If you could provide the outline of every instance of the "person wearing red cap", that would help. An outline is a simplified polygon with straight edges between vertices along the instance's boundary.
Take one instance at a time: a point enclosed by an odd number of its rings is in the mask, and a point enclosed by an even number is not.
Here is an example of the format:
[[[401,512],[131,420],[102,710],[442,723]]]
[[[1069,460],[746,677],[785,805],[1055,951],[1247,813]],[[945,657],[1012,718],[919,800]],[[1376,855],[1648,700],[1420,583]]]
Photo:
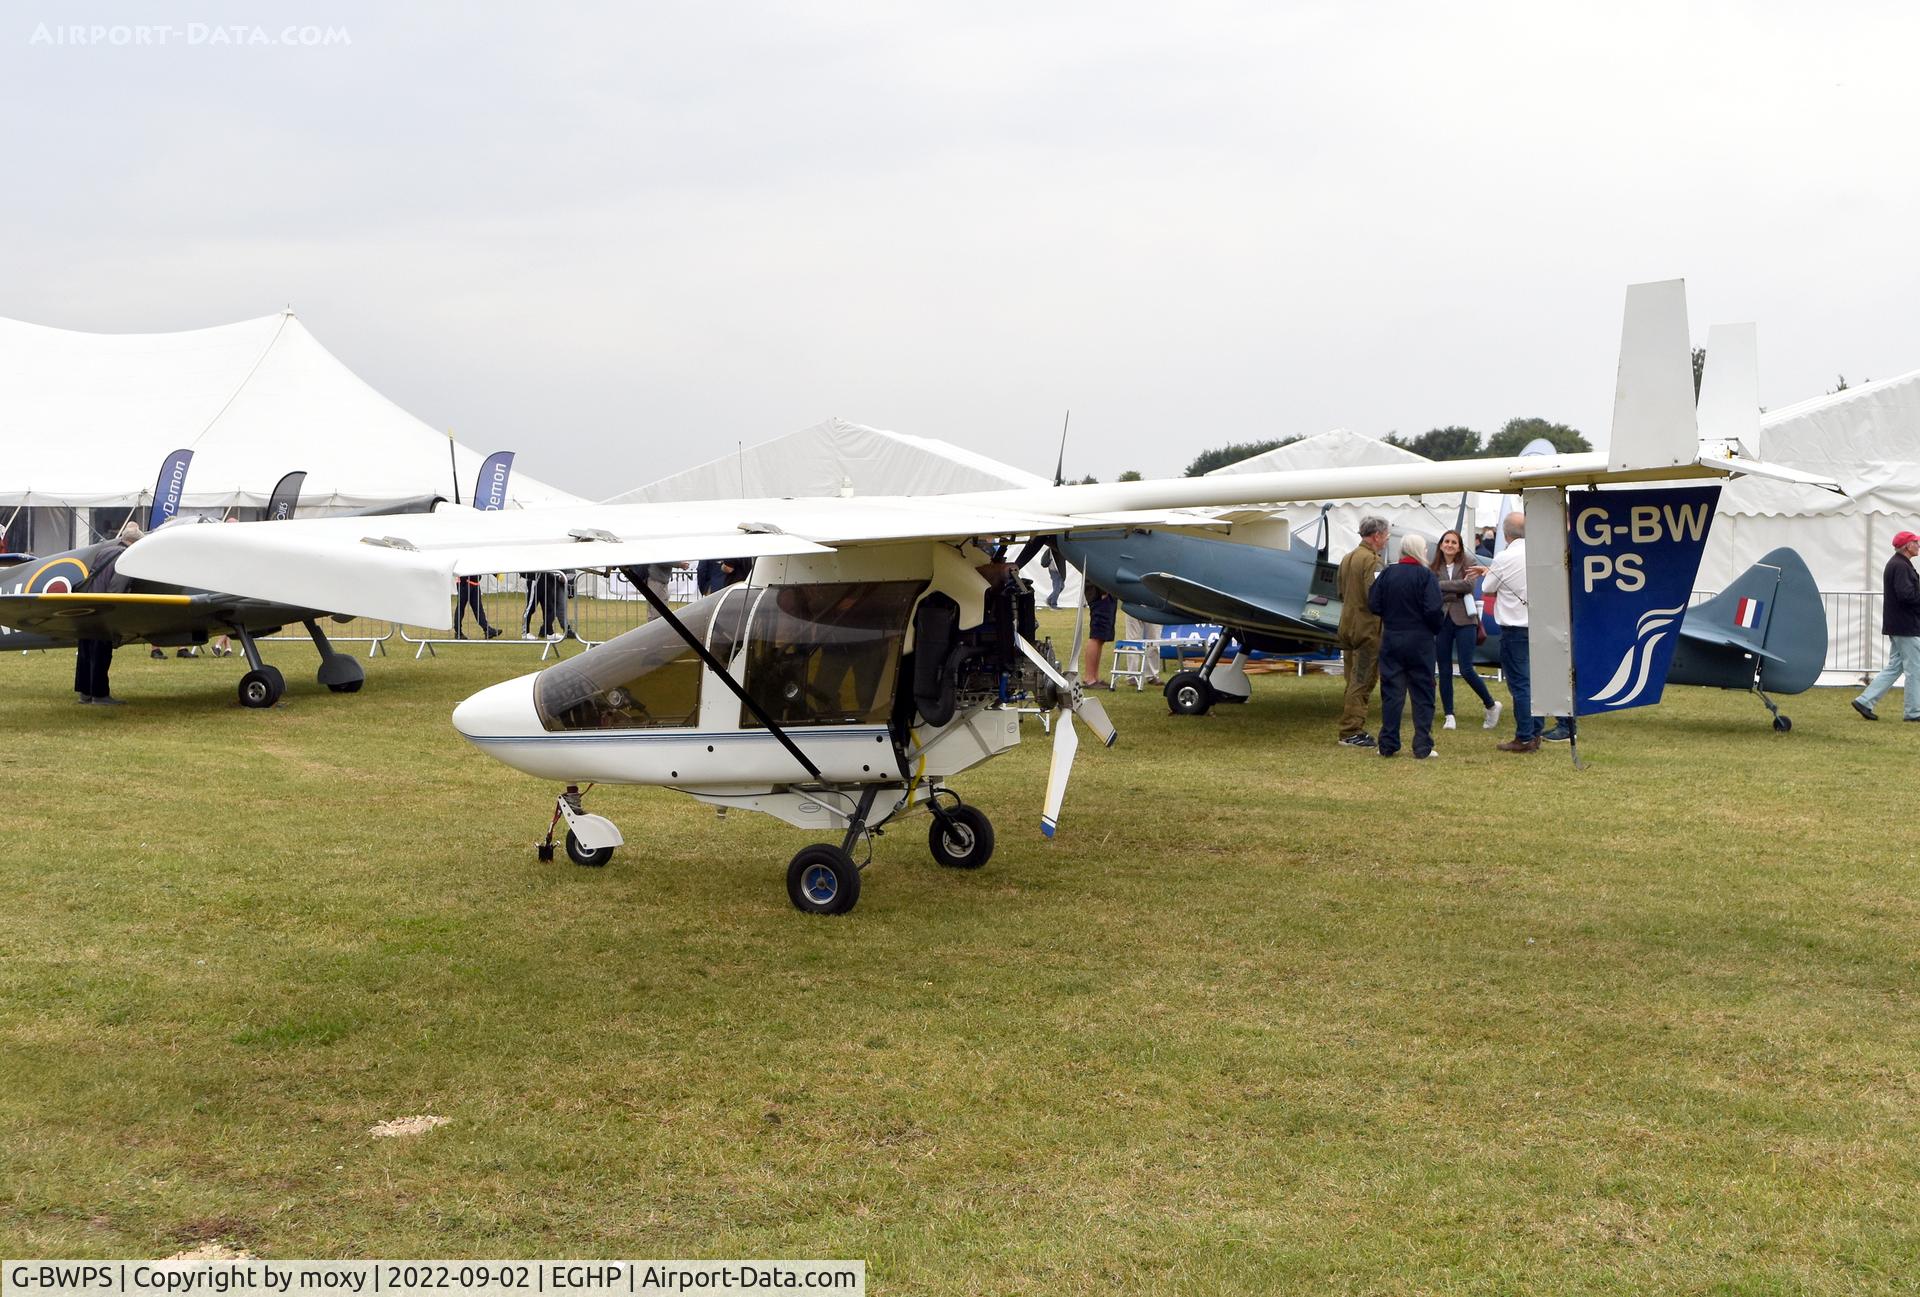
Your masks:
[[[1905,679],[1903,720],[1920,722],[1920,573],[1916,573],[1914,558],[1920,554],[1920,534],[1904,529],[1891,539],[1895,552],[1883,571],[1883,599],[1882,632],[1889,640],[1888,663],[1851,704],[1862,718],[1871,721],[1879,719],[1873,705],[1904,675]]]

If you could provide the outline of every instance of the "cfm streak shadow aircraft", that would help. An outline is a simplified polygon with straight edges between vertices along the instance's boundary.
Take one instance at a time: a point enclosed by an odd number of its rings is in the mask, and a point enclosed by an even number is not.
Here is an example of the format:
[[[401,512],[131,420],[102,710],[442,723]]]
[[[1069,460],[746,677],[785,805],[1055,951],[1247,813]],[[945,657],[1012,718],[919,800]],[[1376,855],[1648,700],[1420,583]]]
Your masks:
[[[1115,594],[1130,614],[1146,622],[1212,622],[1224,628],[1198,668],[1178,671],[1163,688],[1174,714],[1203,715],[1217,703],[1246,702],[1252,689],[1241,658],[1224,656],[1232,641],[1265,653],[1319,652],[1335,645],[1342,606],[1324,538],[1317,544],[1295,535],[1285,550],[1146,528],[1060,538],[1059,549],[1094,584]],[[1716,597],[1687,609],[1666,682],[1751,691],[1769,708],[1777,731],[1792,727],[1768,695],[1801,693],[1817,681],[1827,654],[1828,630],[1823,603],[1809,568],[1795,551],[1783,547],[1766,554]],[[1497,627],[1483,614],[1488,636],[1478,655],[1481,662],[1497,662]]]
[[[112,540],[45,556],[0,554],[0,651],[69,648],[82,639],[102,639],[118,645],[141,641],[159,648],[205,644],[211,637],[229,633],[239,641],[249,668],[237,684],[239,702],[249,708],[271,707],[285,692],[283,673],[262,658],[256,640],[294,624],[304,626],[321,656],[316,680],[334,693],[357,693],[364,683],[364,669],[357,660],[334,649],[319,624],[330,611],[265,595],[256,597],[135,578],[125,593],[90,592],[81,589],[103,556],[120,545]],[[266,524],[214,527],[209,520],[180,518],[164,525],[126,549],[117,567],[128,576],[128,559],[143,548],[182,531],[246,531]],[[441,497],[427,496],[359,515],[428,513]]]
[[[1031,590],[991,554],[1019,538],[1134,526],[1165,528],[1194,522],[1179,510],[1274,501],[1762,475],[1832,486],[1697,439],[1683,285],[1676,281],[1629,288],[1620,383],[1637,401],[1616,427],[1613,453],[1022,489],[937,497],[712,501],[666,505],[587,505],[489,514],[459,508],[370,526],[365,520],[321,519],[262,526],[173,528],[131,549],[120,566],[129,575],[279,597],[419,625],[448,625],[447,587],[455,576],[495,571],[632,570],[651,563],[742,556],[756,559],[752,580],[675,611],[639,580],[656,619],[560,665],[491,686],[457,705],[452,725],[466,740],[510,767],[561,785],[539,853],[549,860],[563,820],[567,855],[579,864],[603,865],[625,839],[609,819],[584,809],[582,794],[596,782],[670,787],[720,809],[759,811],[835,840],[806,846],[787,863],[787,897],[803,912],[838,915],[854,907],[879,832],[913,811],[929,812],[928,849],[940,865],[981,867],[996,847],[992,822],[948,781],[1019,743],[1023,709],[1053,713],[1053,750],[1040,827],[1055,832],[1078,740],[1073,717],[1110,745],[1115,733],[1101,708],[1064,678],[1033,631]]]
[[[1241,526],[1232,541],[1140,528],[1079,535],[1051,542],[1095,584],[1115,594],[1133,617],[1155,623],[1199,621],[1224,628],[1198,669],[1178,672],[1163,689],[1175,714],[1204,714],[1217,702],[1245,702],[1252,690],[1240,658],[1222,659],[1233,640],[1260,652],[1316,652],[1336,645],[1341,610],[1324,511],[1313,543],[1273,522]],[[1826,658],[1828,630],[1823,602],[1807,565],[1795,551],[1783,547],[1766,554],[1716,597],[1686,609],[1666,682],[1751,691],[1770,711],[1777,732],[1792,727],[1768,694],[1800,694],[1818,680]],[[1752,325],[1717,326],[1711,332],[1696,416],[1701,432],[1710,442],[1754,446],[1759,435],[1757,355]],[[1483,603],[1480,662],[1498,662],[1498,630]],[[1633,416],[1623,406],[1632,396],[1623,385],[1615,421]],[[1694,562],[1705,545],[1704,529],[1691,538]]]

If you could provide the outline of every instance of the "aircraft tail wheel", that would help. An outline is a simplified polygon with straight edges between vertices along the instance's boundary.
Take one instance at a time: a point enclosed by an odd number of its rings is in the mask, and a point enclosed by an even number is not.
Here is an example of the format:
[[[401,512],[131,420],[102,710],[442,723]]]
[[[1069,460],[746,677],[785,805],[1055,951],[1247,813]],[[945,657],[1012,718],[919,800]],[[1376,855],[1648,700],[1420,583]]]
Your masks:
[[[1783,733],[1790,731],[1792,727],[1792,722],[1788,716],[1781,714],[1774,717],[1772,723],[1774,731]]]
[[[987,816],[975,807],[961,804],[945,812],[945,820],[935,818],[929,831],[929,845],[932,856],[942,866],[964,869],[976,869],[985,865],[991,857],[995,846],[994,830]]]
[[[615,848],[611,846],[589,849],[581,844],[573,831],[569,830],[566,836],[565,847],[568,857],[577,865],[588,867],[604,867],[614,854]],[[549,846],[548,853],[543,859],[551,859]]]
[[[831,844],[816,844],[803,849],[792,858],[787,875],[787,890],[792,904],[803,913],[835,915],[848,913],[858,901],[861,883],[860,871],[846,852]]]
[[[1215,692],[1207,680],[1198,671],[1181,671],[1169,680],[1163,692],[1172,713],[1178,715],[1203,715],[1212,708],[1216,696]]]
[[[242,677],[238,686],[238,695],[241,705],[251,708],[271,708],[284,693],[284,679],[277,669],[267,664],[256,670],[251,670]]]

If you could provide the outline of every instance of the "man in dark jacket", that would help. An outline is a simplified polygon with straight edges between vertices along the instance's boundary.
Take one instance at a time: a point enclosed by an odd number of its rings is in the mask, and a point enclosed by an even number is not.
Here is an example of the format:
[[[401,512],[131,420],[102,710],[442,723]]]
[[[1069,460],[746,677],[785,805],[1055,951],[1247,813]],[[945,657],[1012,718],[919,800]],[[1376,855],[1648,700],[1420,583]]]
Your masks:
[[[1401,720],[1407,695],[1412,693],[1414,729],[1413,748],[1415,759],[1426,759],[1434,753],[1431,731],[1435,704],[1435,637],[1444,620],[1442,591],[1426,560],[1427,543],[1424,537],[1411,533],[1401,541],[1399,561],[1381,573],[1367,593],[1368,606],[1383,622],[1379,661],[1382,719],[1376,743],[1381,757],[1391,757],[1399,750]]]
[[[1874,705],[1904,674],[1905,680],[1903,719],[1920,722],[1920,574],[1915,573],[1914,558],[1920,554],[1920,534],[1902,530],[1891,540],[1895,551],[1883,570],[1883,599],[1882,632],[1889,640],[1888,662],[1851,706],[1866,720],[1878,720]]]
[[[78,639],[74,687],[80,704],[120,705],[122,700],[111,696],[109,675],[114,646],[112,639]],[[75,591],[105,594],[127,593],[131,588],[131,580],[118,574],[117,561],[125,549],[145,533],[135,522],[128,521],[122,528],[113,545],[100,551],[95,557],[93,569]]]

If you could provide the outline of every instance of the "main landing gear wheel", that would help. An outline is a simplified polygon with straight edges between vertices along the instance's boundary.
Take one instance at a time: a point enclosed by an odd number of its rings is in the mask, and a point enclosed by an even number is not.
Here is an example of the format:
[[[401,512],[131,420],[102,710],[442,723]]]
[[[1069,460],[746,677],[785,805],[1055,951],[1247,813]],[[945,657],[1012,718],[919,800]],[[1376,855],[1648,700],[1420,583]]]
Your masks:
[[[803,913],[835,915],[848,913],[858,901],[861,881],[859,870],[848,853],[831,844],[817,844],[801,849],[790,862],[787,877],[787,890],[792,904]]]
[[[1201,672],[1188,670],[1177,673],[1168,682],[1163,692],[1172,713],[1178,715],[1202,715],[1208,713],[1215,701],[1215,691]]]
[[[326,687],[332,692],[342,694],[358,693],[364,684],[364,679],[356,679],[347,682],[330,684]]]
[[[587,867],[604,867],[614,855],[615,847],[609,846],[589,850],[581,844],[574,832],[570,829],[566,835],[565,848],[569,859],[577,865]]]
[[[238,695],[241,705],[250,708],[270,708],[277,702],[284,692],[285,685],[284,678],[279,670],[271,665],[264,665],[248,672],[241,678],[238,687]]]
[[[991,857],[995,846],[994,830],[987,816],[976,808],[968,805],[958,805],[945,812],[945,819],[935,818],[929,830],[929,848],[935,861],[946,868],[976,869],[985,865]],[[1069,723],[1063,719],[1055,723]]]

